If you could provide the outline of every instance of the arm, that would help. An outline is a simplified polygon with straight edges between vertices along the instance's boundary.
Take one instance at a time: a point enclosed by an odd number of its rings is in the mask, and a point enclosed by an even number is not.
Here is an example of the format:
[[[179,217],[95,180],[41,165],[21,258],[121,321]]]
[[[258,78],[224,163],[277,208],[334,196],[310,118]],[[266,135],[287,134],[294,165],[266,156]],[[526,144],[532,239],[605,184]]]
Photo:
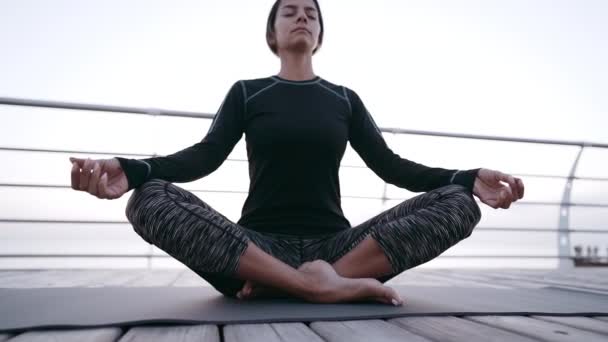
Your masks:
[[[207,176],[218,168],[225,160],[242,136],[244,129],[244,96],[241,82],[234,82],[213,120],[205,137],[199,142],[189,147],[170,155],[141,159],[129,159],[117,157],[128,180],[130,190],[139,186],[149,180],[155,178],[166,180],[172,182],[189,182]]]
[[[450,169],[431,167],[402,158],[388,147],[379,129],[357,93],[348,88],[344,88],[350,104],[352,114],[350,119],[349,134],[349,140],[351,145],[363,159],[367,166],[386,182],[414,192],[429,191],[450,184],[459,184],[465,186],[472,194],[475,179],[480,168],[466,170]]]

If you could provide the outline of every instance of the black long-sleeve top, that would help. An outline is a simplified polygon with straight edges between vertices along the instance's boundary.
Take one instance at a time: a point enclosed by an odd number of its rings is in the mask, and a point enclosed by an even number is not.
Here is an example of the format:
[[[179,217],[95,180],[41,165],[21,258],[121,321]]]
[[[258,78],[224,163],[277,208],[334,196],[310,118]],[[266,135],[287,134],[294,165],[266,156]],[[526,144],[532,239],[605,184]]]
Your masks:
[[[237,81],[232,85],[214,118],[206,135],[201,141],[171,155],[140,159],[129,159],[117,157],[127,177],[130,190],[155,177],[172,182],[190,182],[209,175],[221,165],[245,132],[250,182],[249,190],[238,224],[257,231],[299,235],[328,233],[350,228],[350,223],[342,212],[338,170],[348,141],[369,168],[387,183],[416,192],[424,192],[453,183],[463,185],[471,192],[478,169],[462,170],[431,167],[402,158],[388,147],[373,119],[356,92],[344,86],[334,84],[318,76],[306,81],[292,81],[275,76]]]

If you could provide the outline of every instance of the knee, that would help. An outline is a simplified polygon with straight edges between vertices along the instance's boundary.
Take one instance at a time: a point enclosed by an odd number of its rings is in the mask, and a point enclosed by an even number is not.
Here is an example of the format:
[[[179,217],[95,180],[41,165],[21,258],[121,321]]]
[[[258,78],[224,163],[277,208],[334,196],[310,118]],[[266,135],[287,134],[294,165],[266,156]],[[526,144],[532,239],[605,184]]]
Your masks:
[[[451,203],[455,208],[455,213],[460,216],[459,218],[464,224],[463,238],[467,238],[471,235],[473,230],[481,220],[482,214],[478,204],[470,190],[464,186],[459,184],[451,184],[446,187],[446,195],[448,195]]]
[[[158,200],[160,195],[164,190],[164,186],[168,182],[160,179],[152,179],[135,188],[129,198],[126,205],[125,212],[126,216],[131,223],[135,223],[140,221],[147,208],[148,208],[152,205],[154,200]]]

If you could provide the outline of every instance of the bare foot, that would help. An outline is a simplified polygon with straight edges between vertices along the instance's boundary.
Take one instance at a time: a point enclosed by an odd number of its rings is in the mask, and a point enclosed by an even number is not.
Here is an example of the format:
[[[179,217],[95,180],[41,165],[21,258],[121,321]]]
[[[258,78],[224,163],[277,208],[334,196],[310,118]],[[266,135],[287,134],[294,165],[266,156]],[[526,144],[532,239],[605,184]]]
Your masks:
[[[339,276],[330,264],[321,259],[310,262],[306,262],[297,269],[304,273],[310,278],[311,285],[317,289],[311,295],[304,298],[309,301],[324,303],[331,303],[355,301],[377,301],[388,304],[397,305],[402,305],[403,303],[398,293],[393,289],[384,285],[376,279],[372,278],[347,278]],[[236,296],[241,299],[249,299],[257,297],[274,298],[289,297],[291,295],[277,288],[270,287],[252,282],[248,280]]]
[[[250,280],[247,280],[241,290],[237,294],[237,298],[241,299],[264,298],[278,298],[291,297],[292,295],[278,288],[267,286],[262,284],[256,283]]]

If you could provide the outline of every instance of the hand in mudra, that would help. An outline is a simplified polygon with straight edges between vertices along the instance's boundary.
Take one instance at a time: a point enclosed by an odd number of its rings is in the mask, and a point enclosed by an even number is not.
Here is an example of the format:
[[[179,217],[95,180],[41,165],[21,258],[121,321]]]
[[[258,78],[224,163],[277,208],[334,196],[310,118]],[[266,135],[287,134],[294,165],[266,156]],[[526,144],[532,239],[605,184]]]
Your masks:
[[[69,157],[72,163],[71,176],[71,185],[72,189],[87,192],[101,199],[115,199],[120,197],[128,191],[128,181],[126,175],[122,169],[119,162],[116,158],[102,159],[84,159]]]
[[[506,174],[496,170],[481,168],[478,173],[474,183],[473,193],[484,203],[494,208],[499,208],[508,209],[512,203],[522,198],[524,194],[524,185],[521,179],[508,174]],[[509,184],[507,186],[501,183],[501,181]]]
[[[360,300],[365,301],[377,301],[388,304],[394,305],[393,300],[399,305],[403,305],[403,301],[395,290],[388,286],[384,285],[375,278],[345,278],[336,273],[330,263],[320,259],[309,262],[305,262],[297,270],[304,273],[309,277],[312,284],[315,284],[315,289],[310,297],[304,299],[312,302],[325,303],[332,303],[354,301]],[[237,297],[240,299],[250,299],[256,297],[277,298],[291,296],[282,290],[255,283],[248,279],[242,289],[238,292]]]

